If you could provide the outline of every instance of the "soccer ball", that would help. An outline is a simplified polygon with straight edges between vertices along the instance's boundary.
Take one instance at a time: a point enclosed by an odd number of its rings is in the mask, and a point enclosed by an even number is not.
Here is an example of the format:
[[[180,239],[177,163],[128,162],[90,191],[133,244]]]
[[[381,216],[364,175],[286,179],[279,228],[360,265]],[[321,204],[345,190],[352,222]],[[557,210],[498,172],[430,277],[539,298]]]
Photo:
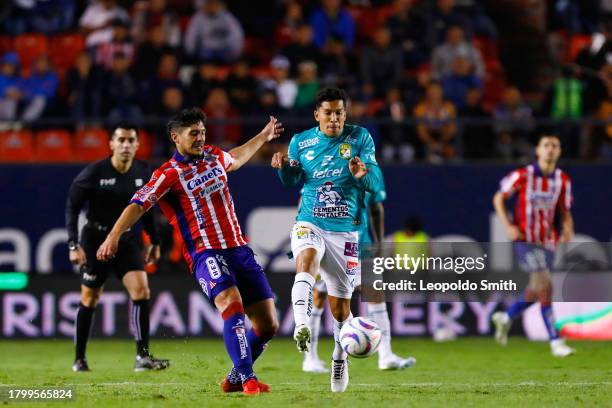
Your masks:
[[[382,337],[382,333],[377,324],[371,320],[363,317],[355,317],[343,326],[340,332],[340,343],[343,350],[349,355],[356,358],[365,358],[370,356],[376,352],[380,344]]]

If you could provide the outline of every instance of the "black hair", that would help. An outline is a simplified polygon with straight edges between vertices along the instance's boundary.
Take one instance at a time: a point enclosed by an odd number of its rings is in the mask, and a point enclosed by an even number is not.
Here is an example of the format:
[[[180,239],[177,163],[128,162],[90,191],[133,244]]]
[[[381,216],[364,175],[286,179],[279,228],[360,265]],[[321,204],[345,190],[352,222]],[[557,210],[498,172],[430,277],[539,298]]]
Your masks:
[[[536,146],[538,146],[543,138],[555,138],[560,141],[561,141],[560,136],[554,133],[550,132],[545,132],[541,134],[540,134],[537,139]]]
[[[122,121],[118,122],[113,126],[109,136],[109,137],[111,141],[117,129],[134,130],[138,139],[139,139],[139,130],[138,126],[134,123],[126,121]]]
[[[315,102],[316,100],[316,108],[319,108],[323,102],[330,101],[335,101],[339,100],[343,101],[343,104],[346,108],[347,104],[348,97],[345,91],[339,88],[327,87],[322,89],[317,92]]]
[[[406,230],[416,233],[417,232],[423,230],[423,226],[422,221],[418,216],[411,216],[406,219],[404,226]]]
[[[172,133],[176,133],[182,128],[188,127],[196,124],[200,122],[206,125],[206,115],[201,109],[197,108],[192,108],[190,109],[184,109],[175,114],[167,123],[167,130],[169,138]]]

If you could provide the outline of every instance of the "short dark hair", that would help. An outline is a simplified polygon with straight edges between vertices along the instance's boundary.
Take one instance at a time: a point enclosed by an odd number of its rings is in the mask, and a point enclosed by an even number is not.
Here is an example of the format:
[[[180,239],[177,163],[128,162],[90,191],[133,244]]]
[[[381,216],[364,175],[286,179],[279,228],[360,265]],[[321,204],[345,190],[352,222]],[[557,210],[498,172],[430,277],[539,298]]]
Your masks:
[[[327,87],[322,89],[317,92],[315,102],[316,100],[316,107],[317,109],[321,106],[323,102],[341,100],[346,108],[348,99],[347,95],[345,91],[339,88]]]
[[[111,131],[109,135],[109,139],[112,140],[117,129],[134,130],[136,134],[137,138],[139,138],[139,130],[138,125],[137,127],[135,123],[124,121],[122,121],[117,123],[113,126]]]
[[[417,216],[409,216],[405,221],[404,225],[405,229],[409,231],[414,232],[422,231],[423,229],[423,224],[421,219]]]
[[[167,127],[168,137],[170,137],[171,133],[176,133],[179,129],[194,125],[200,122],[206,125],[206,115],[201,109],[197,108],[193,108],[189,109],[184,109],[175,114],[167,123]]]
[[[561,141],[560,136],[554,133],[543,133],[538,136],[536,145],[537,147],[540,143],[542,139],[547,138],[555,138],[559,140],[559,142]]]

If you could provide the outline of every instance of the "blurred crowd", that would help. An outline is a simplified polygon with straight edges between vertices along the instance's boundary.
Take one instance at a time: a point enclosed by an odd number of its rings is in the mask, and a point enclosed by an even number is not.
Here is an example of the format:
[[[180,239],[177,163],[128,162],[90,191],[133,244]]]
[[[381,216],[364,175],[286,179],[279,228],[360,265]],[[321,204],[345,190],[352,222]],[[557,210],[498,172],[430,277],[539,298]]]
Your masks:
[[[554,63],[536,90],[520,82],[520,51],[506,61],[501,48],[522,41],[513,33],[503,8],[508,1],[448,0],[322,0],[318,1],[280,0],[266,2],[206,0],[95,0],[87,3],[74,0],[14,0],[3,7],[0,40],[0,125],[6,128],[24,124],[35,127],[49,119],[65,119],[64,126],[73,128],[123,120],[140,123],[156,137],[154,154],[162,158],[172,149],[165,135],[164,120],[183,107],[201,106],[210,119],[207,136],[210,142],[229,148],[252,136],[269,114],[278,115],[290,131],[313,125],[312,112],[317,89],[329,85],[346,88],[351,98],[348,120],[369,128],[384,161],[408,163],[418,159],[434,163],[463,159],[522,160],[532,156],[534,138],[542,131],[560,133],[567,158],[612,159],[612,88],[612,24],[608,17],[612,9],[612,1],[535,0],[544,7],[545,21],[541,23],[547,48],[542,50]],[[58,37],[73,39],[58,47],[48,46]],[[517,46],[528,48],[529,37]],[[528,8],[530,1],[517,1]]]

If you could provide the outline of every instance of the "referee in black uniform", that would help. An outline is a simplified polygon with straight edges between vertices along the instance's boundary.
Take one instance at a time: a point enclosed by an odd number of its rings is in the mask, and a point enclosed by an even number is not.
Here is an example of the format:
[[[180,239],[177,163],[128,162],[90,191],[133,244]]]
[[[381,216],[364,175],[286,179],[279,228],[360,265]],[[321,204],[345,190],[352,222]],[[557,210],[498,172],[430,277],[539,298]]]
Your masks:
[[[72,371],[90,371],[85,356],[86,346],[91,329],[95,308],[108,275],[113,273],[120,279],[127,290],[132,302],[130,321],[133,328],[137,346],[137,351],[134,371],[168,368],[170,361],[153,358],[149,351],[149,304],[150,292],[144,262],[156,262],[160,255],[159,241],[152,211],[143,217],[144,228],[150,237],[152,245],[148,247],[143,261],[144,249],[140,234],[134,230],[122,235],[116,257],[108,262],[101,262],[96,259],[96,251],[135,192],[149,180],[151,173],[145,162],[133,160],[139,145],[137,130],[133,125],[121,124],[114,129],[110,141],[111,157],[92,163],[82,170],[72,183],[66,205],[66,223],[69,239],[69,260],[81,268],[81,300],[76,317],[75,332],[76,356]],[[87,221],[79,240],[78,232],[78,214],[87,203]]]

